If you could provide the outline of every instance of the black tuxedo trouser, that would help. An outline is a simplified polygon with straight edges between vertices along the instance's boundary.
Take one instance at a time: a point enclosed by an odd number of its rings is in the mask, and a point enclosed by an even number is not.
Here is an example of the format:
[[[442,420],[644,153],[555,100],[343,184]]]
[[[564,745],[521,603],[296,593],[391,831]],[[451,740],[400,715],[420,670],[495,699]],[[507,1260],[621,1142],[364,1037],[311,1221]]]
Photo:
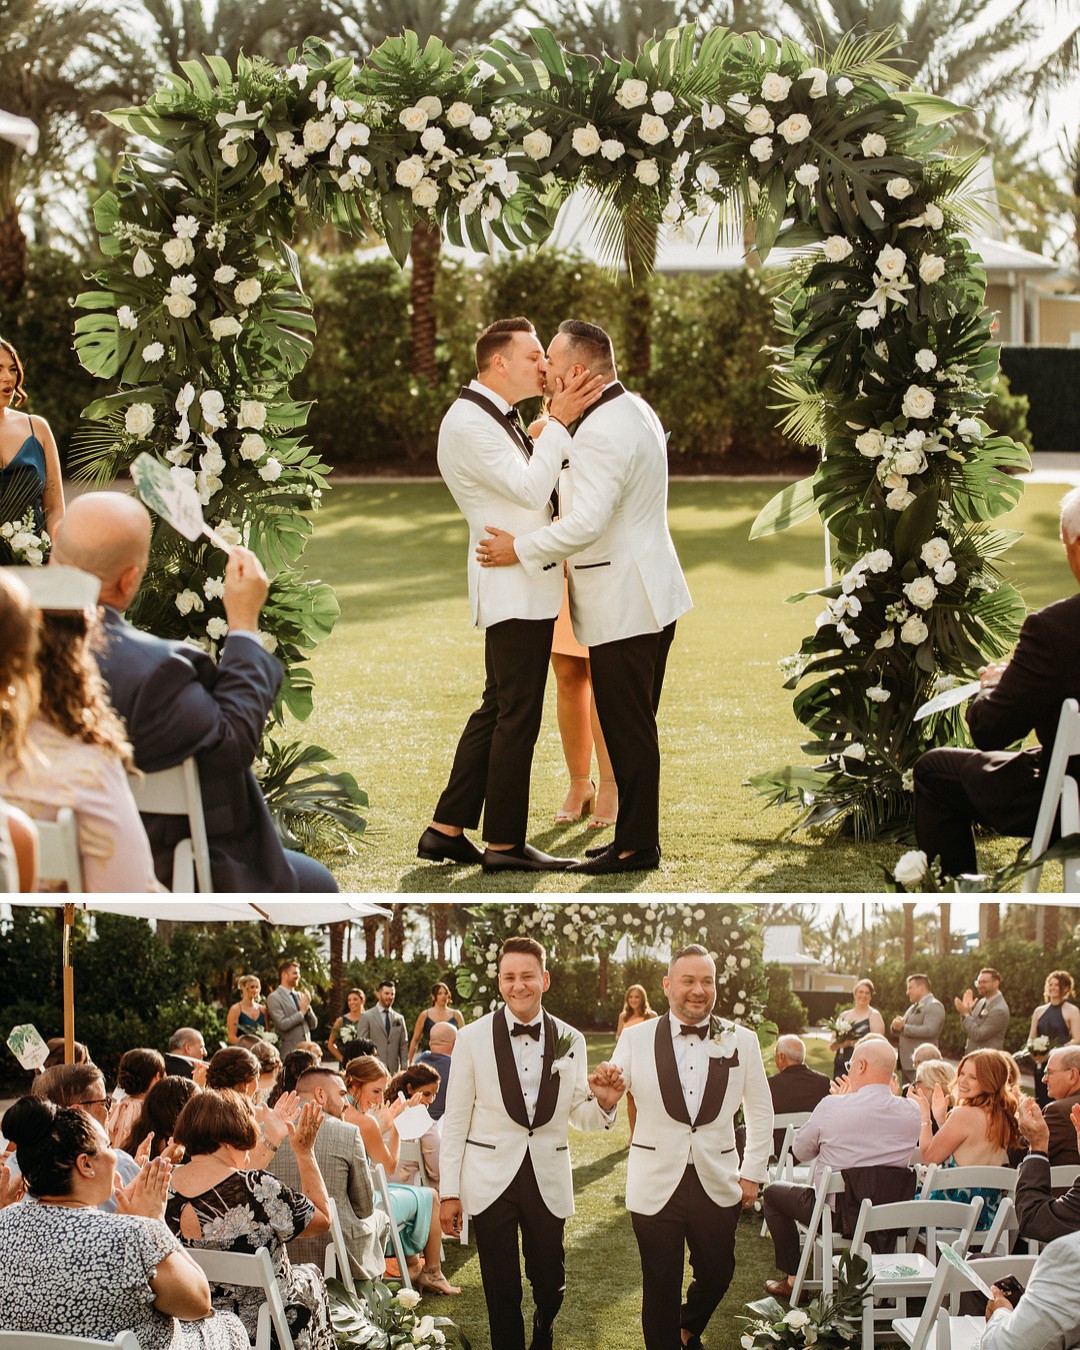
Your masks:
[[[565,1294],[564,1220],[553,1215],[543,1200],[536,1181],[529,1152],[509,1187],[488,1208],[470,1217],[476,1236],[483,1287],[488,1311],[492,1350],[525,1350],[525,1332],[521,1309],[522,1288],[518,1240],[519,1228],[526,1275],[531,1286],[535,1308],[534,1331],[548,1337]]]
[[[619,796],[619,806],[613,846],[620,851],[648,850],[659,846],[659,800],[660,754],[656,722],[668,655],[675,633],[674,621],[662,630],[589,647],[592,682],[598,717],[606,740]]]
[[[544,620],[510,619],[487,628],[485,636],[486,681],[480,707],[470,716],[459,741],[449,779],[433,815],[437,823],[476,829],[484,811],[484,840],[493,843],[520,845],[526,840],[531,770],[534,746],[540,729],[555,618]]]
[[[667,1202],[655,1215],[631,1214],[642,1267],[642,1326],[646,1350],[682,1350],[681,1327],[700,1337],[729,1286],[735,1270],[735,1234],[742,1203],[721,1207],[706,1193],[693,1166],[688,1166],[678,1186]],[[684,1242],[689,1251],[693,1276],[683,1301]]]
[[[808,1225],[812,1217],[816,1198],[815,1188],[785,1183],[773,1183],[765,1188],[763,1204],[765,1221],[773,1241],[777,1268],[786,1275],[793,1276],[797,1273],[800,1257],[800,1246],[797,1223]]]

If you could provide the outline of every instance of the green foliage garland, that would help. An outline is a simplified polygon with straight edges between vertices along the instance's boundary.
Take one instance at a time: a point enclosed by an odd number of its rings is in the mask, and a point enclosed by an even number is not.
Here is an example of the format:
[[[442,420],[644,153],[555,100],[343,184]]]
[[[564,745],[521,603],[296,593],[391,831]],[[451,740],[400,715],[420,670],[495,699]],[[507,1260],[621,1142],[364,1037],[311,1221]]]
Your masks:
[[[1020,597],[998,577],[997,560],[1014,538],[987,523],[1016,503],[1026,451],[980,419],[998,363],[983,308],[984,278],[961,232],[973,214],[964,189],[972,166],[944,153],[944,121],[958,110],[943,100],[902,90],[903,79],[887,62],[889,34],[847,40],[819,66],[789,41],[686,27],[649,42],[633,60],[567,54],[545,29],[532,30],[537,58],[495,41],[479,60],[409,33],[386,42],[361,66],[310,39],[286,70],[255,60],[187,62],[145,106],[111,115],[137,140],[96,213],[106,265],[80,300],[75,342],[82,364],[120,389],[91,405],[83,456],[100,481],[148,450],[194,484],[219,532],[249,542],[276,575],[264,627],[288,666],[283,702],[300,718],[311,708],[311,678],[303,663],[338,615],[329,587],[301,579],[299,562],[326,472],[300,437],[308,409],[289,396],[289,384],[312,352],[313,322],[290,243],[300,213],[351,232],[378,231],[403,264],[416,219],[440,225],[450,238],[486,251],[493,237],[512,248],[545,239],[568,192],[583,185],[594,199],[598,232],[612,259],[646,253],[657,222],[677,235],[692,216],[714,211],[729,230],[744,213],[763,259],[777,243],[797,250],[777,312],[776,379],[787,433],[823,452],[814,477],[784,492],[760,514],[754,534],[767,535],[816,513],[828,526],[841,579],[817,592],[827,604],[788,673],[815,768],[778,768],[753,780],[772,801],[801,800],[806,824],[853,815],[857,829],[873,833],[906,820],[910,769],[920,750],[963,733],[958,712],[915,725],[912,714],[943,678],[964,678],[1010,645],[1024,613]],[[141,622],[214,649],[227,631],[219,597],[224,558],[204,542],[192,546],[159,534]]]

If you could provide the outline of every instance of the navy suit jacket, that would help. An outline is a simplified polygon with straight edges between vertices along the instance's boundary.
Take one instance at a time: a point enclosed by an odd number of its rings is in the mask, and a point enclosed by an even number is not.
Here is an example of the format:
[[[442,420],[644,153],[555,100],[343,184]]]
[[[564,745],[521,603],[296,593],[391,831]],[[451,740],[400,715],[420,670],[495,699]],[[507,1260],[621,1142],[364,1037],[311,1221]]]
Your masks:
[[[114,707],[126,723],[137,766],[148,773],[169,768],[194,755],[197,759],[215,890],[223,892],[295,892],[296,882],[251,766],[259,750],[266,720],[282,679],[282,665],[255,641],[244,637],[227,638],[217,664],[200,649],[134,629],[116,610],[104,607],[105,640],[96,656]],[[171,874],[173,848],[188,833],[184,818],[147,814],[143,818],[159,877],[168,884]]]

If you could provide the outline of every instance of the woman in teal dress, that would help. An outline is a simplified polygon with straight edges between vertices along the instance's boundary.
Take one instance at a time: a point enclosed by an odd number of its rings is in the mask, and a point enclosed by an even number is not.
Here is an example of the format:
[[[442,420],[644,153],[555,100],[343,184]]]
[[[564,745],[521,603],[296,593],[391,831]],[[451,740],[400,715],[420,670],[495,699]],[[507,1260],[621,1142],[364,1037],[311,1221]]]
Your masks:
[[[261,990],[261,981],[255,975],[245,975],[236,982],[241,996],[240,1001],[230,1007],[227,1016],[227,1037],[231,1045],[237,1045],[239,1036],[246,1035],[262,1036],[269,1030],[265,1010],[259,1001]]]
[[[329,1052],[338,1062],[343,1064],[360,1051],[348,1048],[360,1037],[359,1024],[365,1009],[366,995],[362,989],[354,988],[347,991],[347,1002],[345,1011],[334,1023],[329,1036],[328,1045]]]
[[[432,1002],[429,1008],[419,1014],[416,1020],[406,1059],[411,1063],[421,1048],[422,1038],[429,1038],[432,1027],[438,1023],[451,1022],[460,1030],[464,1025],[464,1019],[461,1013],[450,1006],[452,994],[448,985],[441,981],[432,986],[431,994]]]
[[[64,504],[60,461],[52,433],[45,419],[16,410],[26,399],[23,367],[15,348],[0,337],[0,564],[40,564],[46,561],[49,546],[64,513]],[[44,548],[39,548],[31,541],[15,542],[20,534],[27,533],[43,540]]]

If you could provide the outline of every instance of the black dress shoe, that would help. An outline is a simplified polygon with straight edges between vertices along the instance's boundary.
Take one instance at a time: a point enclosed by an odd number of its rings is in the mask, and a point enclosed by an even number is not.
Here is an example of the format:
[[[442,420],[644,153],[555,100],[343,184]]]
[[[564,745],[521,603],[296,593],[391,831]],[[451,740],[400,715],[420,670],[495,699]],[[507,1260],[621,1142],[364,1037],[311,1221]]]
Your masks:
[[[594,858],[603,856],[612,851],[615,847],[614,843],[610,843],[585,849],[585,858]]]
[[[417,857],[424,860],[435,862],[447,860],[457,863],[470,864],[480,864],[483,857],[483,852],[464,835],[450,836],[432,827],[428,827],[420,838],[417,849]]]
[[[691,1334],[690,1339],[683,1343],[684,1350],[705,1350],[704,1344],[699,1336],[695,1334]]]
[[[556,857],[545,853],[526,843],[518,847],[507,850],[496,850],[486,847],[482,856],[481,865],[484,872],[491,872],[504,870],[525,871],[566,871],[575,865],[575,859]]]
[[[622,858],[614,848],[605,853],[574,864],[570,870],[575,874],[601,875],[658,869],[660,864],[660,851],[658,847],[634,851]]]

